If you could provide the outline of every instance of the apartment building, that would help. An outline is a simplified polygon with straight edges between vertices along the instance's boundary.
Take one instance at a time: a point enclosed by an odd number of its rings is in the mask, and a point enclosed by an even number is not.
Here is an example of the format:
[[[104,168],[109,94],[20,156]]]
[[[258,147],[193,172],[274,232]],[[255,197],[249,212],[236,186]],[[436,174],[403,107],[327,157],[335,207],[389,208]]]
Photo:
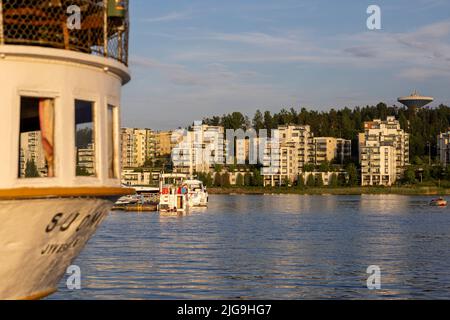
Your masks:
[[[155,159],[157,152],[155,132],[150,129],[130,128],[121,128],[121,136],[122,154],[121,158],[122,162],[122,167],[129,167],[134,168],[143,166],[147,159]]]
[[[132,186],[151,186],[158,187],[159,185],[160,171],[144,170],[136,171],[132,169],[123,169],[122,174],[121,181],[123,185],[134,187]]]
[[[177,144],[172,150],[172,157],[174,173],[179,173],[191,175],[195,173],[203,172],[205,173],[213,171],[215,165],[218,164],[224,165],[225,161],[225,157],[224,128],[221,126],[214,126],[204,125],[196,121],[191,131],[187,131]]]
[[[79,148],[77,151],[77,164],[76,168],[77,170],[77,175],[84,176],[95,176],[96,174],[95,161],[95,151],[94,144],[90,143],[84,148]]]
[[[318,165],[327,162],[329,163],[334,162],[338,164],[343,164],[345,160],[350,159],[351,157],[351,140],[344,139],[331,137],[314,137],[315,159],[315,164]]]
[[[20,145],[19,176],[22,178],[26,176],[26,170],[27,164],[30,160],[35,164],[40,176],[47,176],[47,170],[45,157],[42,144],[42,140],[40,131],[33,131],[31,132],[27,132],[21,133],[20,140]]]
[[[172,142],[172,136],[173,132],[171,131],[160,131],[155,133],[156,147],[156,156],[159,157],[170,156],[172,151],[172,150],[176,144],[173,140]]]
[[[402,177],[406,166],[409,165],[409,134],[404,132],[401,128],[399,122],[393,117],[387,117],[386,122],[379,119],[364,123],[364,132],[359,134],[359,157],[361,165],[361,182],[362,186],[382,185],[389,186],[393,184]]]
[[[264,179],[264,185],[276,186],[294,182],[302,171],[305,164],[315,164],[315,153],[314,138],[309,125],[286,125],[284,126],[278,126],[277,140],[275,136],[267,142],[264,154],[262,174]]]
[[[450,163],[450,129],[446,132],[440,133],[437,138],[437,151],[439,160],[441,164],[445,167],[449,165]]]

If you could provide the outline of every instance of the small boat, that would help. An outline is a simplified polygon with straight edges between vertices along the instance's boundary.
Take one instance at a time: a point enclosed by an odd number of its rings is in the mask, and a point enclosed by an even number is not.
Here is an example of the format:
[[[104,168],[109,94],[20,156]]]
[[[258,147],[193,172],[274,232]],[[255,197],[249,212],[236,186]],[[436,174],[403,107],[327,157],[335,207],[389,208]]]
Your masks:
[[[192,207],[207,207],[208,205],[208,193],[205,186],[203,185],[202,181],[198,180],[186,180],[182,183],[188,188],[189,198],[189,205]]]
[[[161,189],[159,207],[159,211],[163,213],[168,212],[180,212],[185,213],[189,208],[189,196],[187,187],[183,186],[171,185],[164,185]]]
[[[436,199],[431,200],[430,204],[429,204],[430,206],[445,207],[447,206],[447,201],[441,197]]]

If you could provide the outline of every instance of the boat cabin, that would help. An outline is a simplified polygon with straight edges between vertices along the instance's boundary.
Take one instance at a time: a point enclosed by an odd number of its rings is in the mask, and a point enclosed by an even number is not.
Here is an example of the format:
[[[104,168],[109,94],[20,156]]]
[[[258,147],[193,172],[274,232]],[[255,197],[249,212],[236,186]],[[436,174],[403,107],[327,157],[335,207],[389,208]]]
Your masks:
[[[0,2],[0,108],[1,112],[0,123],[0,164],[0,189],[8,189],[34,187],[77,187],[120,186],[119,127],[121,100],[121,87],[130,80],[128,68],[128,1],[109,0],[104,2],[84,0],[71,1],[61,0],[9,0]],[[79,10],[81,22],[80,29],[69,29],[67,8],[75,4]]]

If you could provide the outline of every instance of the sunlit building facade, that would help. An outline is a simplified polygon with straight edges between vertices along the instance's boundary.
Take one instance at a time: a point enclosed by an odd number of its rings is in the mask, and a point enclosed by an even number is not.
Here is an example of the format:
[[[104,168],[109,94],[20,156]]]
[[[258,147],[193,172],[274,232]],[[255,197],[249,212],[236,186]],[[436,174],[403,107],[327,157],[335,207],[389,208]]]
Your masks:
[[[150,129],[130,128],[122,128],[121,133],[121,142],[122,154],[121,159],[122,163],[122,167],[126,168],[131,167],[131,168],[142,167],[147,160],[151,160],[155,158],[157,153],[157,143],[154,131]]]
[[[274,186],[293,183],[297,178],[299,173],[303,172],[304,165],[309,164],[315,164],[315,155],[314,138],[309,125],[287,125],[278,127],[278,141],[269,141],[266,146],[265,155],[263,162],[262,174],[264,179],[264,186]],[[276,143],[278,151],[274,154],[274,143]],[[273,157],[278,157],[277,161],[273,162]]]
[[[334,162],[338,164],[343,164],[345,160],[350,159],[351,157],[351,140],[344,139],[331,137],[314,137],[315,159],[315,164],[319,165],[326,162],[330,163]]]
[[[225,161],[225,157],[224,128],[221,126],[214,126],[204,125],[196,122],[190,131],[186,131],[172,150],[172,155],[173,169],[174,173],[181,173],[191,175],[202,172],[203,173],[212,172],[216,164],[224,165]]]
[[[361,167],[361,182],[362,186],[368,186],[379,185],[390,186],[394,184],[398,179],[402,178],[405,168],[409,163],[409,134],[402,130],[399,122],[393,117],[387,117],[386,122],[379,119],[364,123],[364,132],[359,134],[359,156]]]

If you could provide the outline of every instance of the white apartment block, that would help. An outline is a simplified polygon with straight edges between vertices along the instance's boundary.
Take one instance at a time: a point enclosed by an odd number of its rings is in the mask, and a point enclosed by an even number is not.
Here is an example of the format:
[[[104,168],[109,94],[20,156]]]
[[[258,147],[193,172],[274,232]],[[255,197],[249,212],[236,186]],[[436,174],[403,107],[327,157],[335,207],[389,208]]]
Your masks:
[[[306,164],[315,164],[315,151],[313,135],[309,125],[286,125],[278,127],[278,142],[276,154],[273,153],[273,143],[277,143],[276,141],[268,141],[265,150],[265,156],[263,160],[263,165],[262,174],[264,178],[264,186],[273,186],[282,185],[286,182],[292,183],[296,180],[298,175],[303,172],[303,166]],[[273,157],[278,158],[274,163]]]
[[[215,165],[218,164],[224,165],[225,161],[225,157],[224,128],[221,126],[212,126],[206,125],[196,122],[191,131],[185,132],[184,136],[180,137],[179,141],[176,146],[172,149],[172,157],[174,173],[180,173],[187,174],[192,176],[195,173],[203,172],[205,173],[213,171]]]
[[[330,163],[334,161],[335,163],[339,164],[343,164],[345,160],[350,159],[351,157],[351,140],[344,139],[331,137],[314,137],[315,157],[315,164],[319,165],[326,162]]]
[[[122,172],[121,181],[123,185],[134,187],[132,186],[148,186],[150,185],[155,186],[159,186],[160,172],[156,171],[143,170],[141,171],[136,171],[132,169],[123,169]]]
[[[362,186],[382,185],[386,186],[390,186],[403,176],[404,169],[409,163],[409,134],[404,132],[401,128],[399,122],[393,117],[387,117],[386,122],[379,119],[364,123],[364,132],[359,134],[359,157],[361,165],[361,182]]]
[[[129,128],[121,128],[122,157],[121,155],[122,163],[122,167],[142,167],[146,160],[155,158],[157,152],[156,149],[156,142],[155,133],[151,129]]]
[[[437,140],[437,150],[439,159],[441,164],[446,167],[450,164],[450,128],[447,132],[441,133],[438,135]]]

